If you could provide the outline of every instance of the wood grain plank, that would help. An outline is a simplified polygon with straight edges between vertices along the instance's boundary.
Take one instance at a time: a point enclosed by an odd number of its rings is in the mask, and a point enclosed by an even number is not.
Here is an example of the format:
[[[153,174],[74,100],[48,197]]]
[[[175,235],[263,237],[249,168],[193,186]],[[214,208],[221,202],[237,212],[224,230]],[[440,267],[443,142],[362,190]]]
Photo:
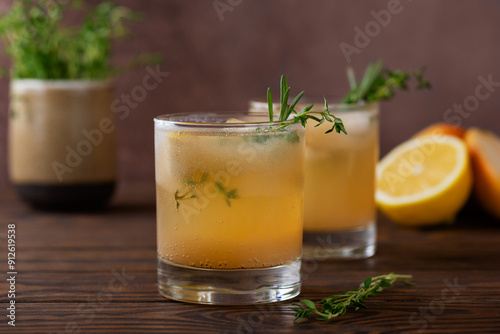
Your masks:
[[[370,303],[371,308],[348,314],[329,323],[309,321],[298,325],[293,323],[293,312],[288,305],[280,304],[246,307],[216,307],[193,305],[174,302],[130,303],[113,303],[93,305],[82,303],[23,303],[18,306],[19,318],[16,327],[16,332],[33,333],[75,333],[79,331],[85,333],[237,333],[296,333],[306,331],[318,333],[403,333],[407,332],[444,333],[492,333],[500,329],[500,319],[498,311],[490,311],[494,304],[481,302],[468,302],[468,308],[459,303],[450,303],[438,314],[427,313],[422,316],[416,307],[404,301],[382,301]]]

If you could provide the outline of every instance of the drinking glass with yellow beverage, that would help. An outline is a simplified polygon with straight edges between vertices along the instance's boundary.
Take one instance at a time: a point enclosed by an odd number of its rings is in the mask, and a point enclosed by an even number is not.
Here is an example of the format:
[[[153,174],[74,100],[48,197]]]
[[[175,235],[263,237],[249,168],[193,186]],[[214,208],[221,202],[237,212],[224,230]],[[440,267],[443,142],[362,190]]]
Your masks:
[[[368,104],[330,105],[330,109],[343,120],[348,136],[325,136],[323,124],[317,127],[308,124],[306,130],[306,165],[304,199],[304,258],[365,258],[374,255],[376,244],[375,169],[379,154],[378,103]]]
[[[292,124],[276,129],[285,122],[270,122],[268,115],[198,113],[165,115],[155,118],[155,144],[157,203],[157,246],[159,291],[166,297],[177,300],[205,304],[249,304],[282,301],[298,295],[300,291],[300,266],[302,247],[303,197],[305,130],[301,124]]]
[[[364,258],[372,256],[375,252],[376,242],[375,174],[375,169],[379,153],[378,112],[378,103],[365,104],[358,103],[354,104],[329,104],[329,110],[343,121],[348,135],[338,135],[324,134],[331,127],[327,122],[318,126],[314,123],[308,123],[306,129],[306,143],[304,201],[304,223],[303,252],[304,258]],[[258,114],[266,111],[268,107],[267,102],[257,99],[250,101],[250,111]],[[313,110],[320,110],[323,103],[321,99],[312,99],[308,101],[315,104]],[[308,102],[305,98],[297,108],[304,108]]]

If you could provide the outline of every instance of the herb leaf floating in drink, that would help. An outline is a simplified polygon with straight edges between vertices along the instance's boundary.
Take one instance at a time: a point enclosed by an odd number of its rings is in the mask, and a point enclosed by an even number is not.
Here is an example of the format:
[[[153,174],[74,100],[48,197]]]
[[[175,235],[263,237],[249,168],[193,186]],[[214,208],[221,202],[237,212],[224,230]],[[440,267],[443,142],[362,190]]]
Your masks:
[[[226,202],[229,207],[231,207],[231,203],[230,200],[233,199],[238,199],[239,197],[237,194],[237,189],[233,189],[228,191],[221,181],[216,181],[215,184],[221,193],[224,195],[225,199]]]
[[[350,307],[357,311],[360,308],[368,308],[361,301],[380,292],[387,287],[391,287],[394,283],[398,281],[404,284],[411,286],[415,284],[406,281],[403,279],[411,279],[413,275],[402,275],[391,273],[390,274],[377,276],[373,277],[369,277],[361,284],[359,288],[336,295],[333,295],[320,301],[321,309],[317,309],[315,303],[310,300],[303,300],[299,301],[306,306],[294,303],[297,307],[291,308],[296,312],[294,323],[299,323],[302,319],[306,319],[315,314],[317,320],[324,321],[328,321],[336,317],[344,315]]]
[[[288,102],[290,92],[290,88],[288,85],[286,77],[282,74],[280,82],[280,112],[278,121],[287,123],[280,125],[274,129],[274,131],[283,129],[291,123],[294,124],[300,122],[305,127],[308,120],[311,119],[319,123],[316,126],[320,125],[326,121],[332,123],[333,123],[332,128],[325,132],[329,133],[335,130],[338,133],[342,132],[347,134],[341,119],[335,116],[329,112],[326,99],[324,99],[324,110],[320,111],[316,111],[310,110],[313,108],[313,104],[308,105],[300,111],[296,112],[295,107],[304,94],[302,90],[289,105]],[[268,88],[267,93],[267,97],[270,121],[273,122],[274,117],[274,113],[272,100],[271,89]]]
[[[194,178],[190,178],[184,182],[189,187],[183,191],[177,189],[174,194],[175,201],[176,205],[176,209],[178,209],[180,205],[180,201],[184,200],[193,199],[199,198],[196,192],[196,188],[206,184],[210,179],[210,175],[207,173],[202,173],[200,178],[196,179]],[[219,181],[212,181],[216,188],[224,195],[227,205],[231,208],[231,199],[238,199],[237,189],[227,190],[223,183]]]
[[[362,81],[358,84],[355,78],[353,69],[350,66],[347,70],[347,74],[350,86],[350,91],[340,103],[351,104],[361,102],[366,102],[368,103],[383,100],[391,99],[394,95],[396,90],[406,90],[408,81],[413,77],[417,80],[417,89],[427,89],[431,88],[431,83],[424,78],[425,68],[406,72],[399,70],[392,71],[387,69],[383,69],[383,63],[381,61],[367,65]]]

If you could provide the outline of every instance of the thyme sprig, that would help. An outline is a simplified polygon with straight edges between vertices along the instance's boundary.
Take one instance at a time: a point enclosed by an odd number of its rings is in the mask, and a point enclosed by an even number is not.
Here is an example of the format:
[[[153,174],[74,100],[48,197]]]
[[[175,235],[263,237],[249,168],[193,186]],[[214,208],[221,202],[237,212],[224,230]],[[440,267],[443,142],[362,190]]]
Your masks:
[[[293,99],[293,101],[288,105],[290,90],[285,75],[282,75],[280,81],[280,106],[279,121],[285,123],[278,126],[273,130],[282,130],[291,124],[294,124],[299,122],[305,127],[308,120],[312,119],[317,122],[316,127],[324,123],[325,121],[333,123],[332,127],[324,133],[328,133],[335,131],[338,133],[342,132],[347,135],[347,133],[344,126],[342,120],[329,112],[326,97],[324,100],[324,107],[322,111],[316,111],[312,110],[313,104],[308,105],[298,112],[295,109],[297,104],[304,94],[306,92],[302,91]],[[268,88],[267,93],[267,97],[270,121],[273,122],[274,116],[273,118],[274,113],[272,100],[271,89]]]
[[[365,102],[369,103],[381,100],[387,100],[392,98],[397,90],[408,90],[407,82],[413,77],[417,79],[417,89],[427,89],[431,88],[431,83],[424,78],[425,67],[412,71],[405,72],[400,70],[392,71],[388,69],[383,69],[383,61],[378,61],[367,66],[363,77],[359,85],[355,78],[354,71],[350,66],[347,70],[347,75],[350,86],[350,91],[340,103],[347,104],[352,104],[361,102]]]
[[[239,199],[239,197],[237,193],[237,189],[227,190],[223,183],[219,181],[216,181],[215,184],[221,193],[224,195],[226,203],[230,208],[231,206],[231,199]]]
[[[208,173],[203,172],[198,180],[194,177],[187,179],[185,182],[188,187],[182,192],[178,188],[174,194],[174,198],[176,205],[176,209],[178,209],[180,205],[179,201],[198,198],[195,190],[199,186],[205,184],[209,178]]]
[[[182,200],[193,199],[197,198],[197,195],[190,190],[187,191],[181,194],[180,190],[177,189],[174,194],[174,197],[176,205],[176,209],[178,209],[180,205],[180,201]]]
[[[209,173],[203,172],[200,178],[193,177],[185,181],[187,188],[183,191],[177,189],[174,194],[174,200],[176,205],[176,209],[178,209],[180,205],[180,201],[185,200],[194,199],[198,198],[197,188],[207,183],[211,178]],[[231,199],[239,199],[239,197],[236,189],[227,190],[223,183],[212,179],[212,181],[217,189],[224,197],[226,204],[231,208]]]
[[[411,279],[413,275],[403,275],[391,273],[390,274],[377,276],[373,277],[369,277],[361,284],[359,288],[336,295],[325,298],[319,302],[321,309],[318,309],[313,301],[309,300],[299,300],[304,306],[297,303],[292,304],[298,306],[291,309],[295,311],[295,323],[300,323],[303,319],[307,319],[313,314],[317,316],[315,320],[328,321],[339,316],[344,315],[351,307],[355,310],[362,308],[368,308],[361,301],[380,292],[386,287],[390,287],[397,281],[407,285],[415,285],[412,283],[405,281],[405,279]]]

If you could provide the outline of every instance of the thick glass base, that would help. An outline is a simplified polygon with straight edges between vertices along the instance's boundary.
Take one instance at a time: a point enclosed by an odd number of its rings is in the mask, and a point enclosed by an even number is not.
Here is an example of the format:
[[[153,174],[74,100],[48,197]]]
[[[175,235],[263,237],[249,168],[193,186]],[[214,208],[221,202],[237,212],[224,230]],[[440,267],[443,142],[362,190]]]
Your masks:
[[[219,270],[196,268],[176,265],[158,257],[158,278],[159,292],[164,296],[170,299],[187,302],[203,304],[224,305],[245,305],[277,302],[287,300],[296,296],[300,293],[301,283],[300,272],[301,264],[300,260],[281,266],[261,269]]]
[[[310,232],[304,231],[303,244],[303,255],[304,259],[314,259],[318,260],[335,259],[358,259],[371,257],[375,254],[376,244],[376,224],[374,222],[368,226],[349,230],[325,232]]]

